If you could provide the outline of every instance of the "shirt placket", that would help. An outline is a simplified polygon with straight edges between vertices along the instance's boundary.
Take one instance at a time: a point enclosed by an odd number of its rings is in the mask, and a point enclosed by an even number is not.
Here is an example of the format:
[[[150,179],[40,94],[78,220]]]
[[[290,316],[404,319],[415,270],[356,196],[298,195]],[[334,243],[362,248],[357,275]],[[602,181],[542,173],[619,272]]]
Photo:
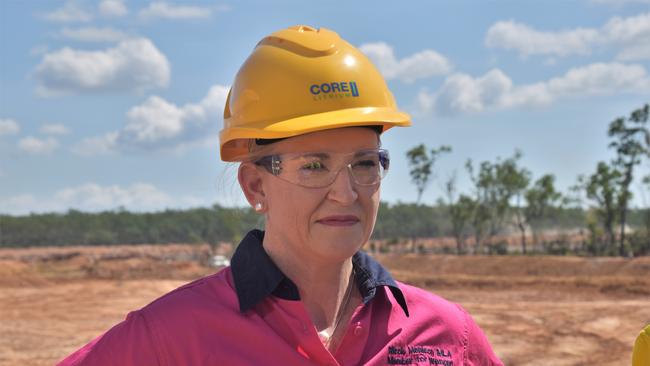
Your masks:
[[[336,358],[324,347],[319,337],[315,327],[306,310],[302,301],[296,301],[277,299],[277,306],[282,307],[282,311],[277,313],[284,317],[284,323],[290,325],[289,329],[292,334],[283,334],[286,340],[292,342],[296,348],[296,351],[304,356],[307,363],[325,366],[338,366],[340,365]]]
[[[361,364],[363,353],[369,337],[370,331],[370,323],[372,312],[372,301],[367,304],[361,303],[355,310],[347,326],[345,334],[338,348],[335,353],[335,359],[338,360],[339,364],[344,366]]]

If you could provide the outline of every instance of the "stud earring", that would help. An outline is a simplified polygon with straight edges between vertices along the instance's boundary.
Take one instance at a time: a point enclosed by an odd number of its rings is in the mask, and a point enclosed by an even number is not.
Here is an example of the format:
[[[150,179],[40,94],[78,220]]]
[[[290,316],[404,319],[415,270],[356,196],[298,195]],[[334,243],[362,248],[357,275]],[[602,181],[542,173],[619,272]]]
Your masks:
[[[255,211],[259,212],[260,211],[262,210],[263,206],[261,202],[257,202],[259,203],[256,203],[254,207]]]

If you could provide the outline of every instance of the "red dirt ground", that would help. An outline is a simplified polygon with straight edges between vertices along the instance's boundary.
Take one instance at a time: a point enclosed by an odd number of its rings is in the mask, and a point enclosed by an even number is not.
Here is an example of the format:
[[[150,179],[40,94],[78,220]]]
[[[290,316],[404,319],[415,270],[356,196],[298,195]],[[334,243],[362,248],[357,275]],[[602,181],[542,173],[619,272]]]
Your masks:
[[[629,365],[632,344],[637,334],[650,320],[650,258],[589,258],[534,256],[490,256],[401,255],[376,255],[400,280],[423,287],[464,306],[483,328],[498,354],[507,365]],[[208,246],[173,245],[161,246],[82,247],[33,249],[0,249],[0,365],[51,365],[122,319],[129,310],[135,309],[190,280],[215,271],[205,265],[211,255]]]

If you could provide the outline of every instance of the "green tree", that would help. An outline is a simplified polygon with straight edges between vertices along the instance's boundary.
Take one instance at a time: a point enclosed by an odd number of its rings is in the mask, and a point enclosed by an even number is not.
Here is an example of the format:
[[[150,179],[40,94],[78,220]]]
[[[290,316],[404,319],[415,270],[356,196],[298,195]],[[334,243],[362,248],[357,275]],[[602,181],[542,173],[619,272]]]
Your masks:
[[[650,255],[650,207],[645,199],[645,194],[644,197],[645,208],[640,209],[636,211],[641,215],[641,228],[635,230],[630,239],[630,246],[633,256]],[[646,192],[650,192],[650,175],[643,177],[641,184],[642,189]]]
[[[467,195],[461,194],[456,198],[457,185],[456,184],[456,176],[454,173],[447,181],[445,184],[445,191],[447,198],[447,207],[449,218],[451,222],[451,227],[452,233],[456,242],[456,250],[458,255],[461,255],[465,253],[465,248],[466,230],[467,224],[471,221],[474,204],[473,200]]]
[[[595,248],[595,254],[603,254],[604,250],[611,251],[615,241],[614,227],[616,219],[617,208],[616,201],[620,194],[619,189],[621,187],[620,182],[622,175],[620,171],[602,161],[597,164],[596,172],[590,176],[583,182],[587,197],[597,203],[596,213],[601,222],[606,234],[606,248],[602,248],[599,244]]]
[[[471,160],[467,162],[466,167],[475,187],[475,193],[473,219],[477,250],[482,251],[483,240],[487,239],[489,245],[491,239],[503,229],[504,223],[510,213],[512,200],[523,192],[530,182],[530,173],[527,169],[518,167],[518,162],[521,157],[521,152],[517,151],[512,157],[502,160],[498,158],[496,163],[485,161],[480,164],[479,170],[475,173]]]
[[[526,253],[525,229],[525,225],[530,226],[533,236],[533,243],[537,245],[537,223],[544,217],[550,209],[554,207],[561,198],[561,194],[555,190],[554,184],[555,178],[552,174],[546,174],[538,179],[530,189],[526,190],[524,197],[526,202],[526,206],[523,211],[524,224],[519,223],[520,230],[522,231],[522,252]]]
[[[531,173],[527,169],[518,167],[517,162],[521,155],[518,150],[513,157],[504,161],[502,164],[497,166],[497,181],[500,186],[502,203],[504,210],[503,215],[508,215],[507,211],[509,207],[513,209],[516,219],[520,218],[522,209],[521,201],[530,182]],[[525,227],[519,226],[524,228],[522,235],[522,241],[523,253],[526,253],[525,238]],[[510,203],[513,197],[517,200],[514,207],[510,207]]]
[[[451,151],[450,147],[445,145],[432,149],[428,153],[424,143],[416,146],[407,152],[407,157],[410,168],[409,172],[413,183],[415,184],[417,191],[417,204],[420,204],[422,195],[431,180],[433,167],[436,161],[443,153],[447,153]],[[416,253],[417,247],[416,236],[414,232],[411,238],[411,251]]]
[[[417,203],[421,203],[421,198],[424,191],[428,185],[432,176],[432,169],[437,159],[444,153],[451,152],[451,147],[443,145],[436,149],[435,148],[428,152],[424,144],[421,144],[414,147],[407,152],[407,157],[410,168],[409,172],[413,183],[415,184],[417,191]]]
[[[474,197],[471,201],[471,217],[470,222],[473,230],[474,240],[474,253],[481,253],[486,235],[487,231],[488,223],[490,219],[490,213],[487,206],[487,201],[488,193],[486,187],[486,179],[480,180],[479,176],[475,173],[474,166],[472,160],[468,159],[466,162],[465,167],[474,185]],[[490,167],[488,162],[483,162],[481,165],[481,170],[488,170]]]
[[[622,173],[622,178],[619,182],[620,186],[618,200],[620,230],[619,255],[624,256],[625,252],[624,246],[625,242],[625,228],[627,220],[628,207],[632,194],[629,188],[633,180],[633,174],[635,166],[641,163],[641,158],[645,156],[650,156],[650,131],[646,126],[650,112],[650,107],[647,103],[645,106],[632,112],[627,120],[622,117],[618,118],[609,124],[608,136],[615,139],[609,146],[616,149],[617,156],[614,163]]]

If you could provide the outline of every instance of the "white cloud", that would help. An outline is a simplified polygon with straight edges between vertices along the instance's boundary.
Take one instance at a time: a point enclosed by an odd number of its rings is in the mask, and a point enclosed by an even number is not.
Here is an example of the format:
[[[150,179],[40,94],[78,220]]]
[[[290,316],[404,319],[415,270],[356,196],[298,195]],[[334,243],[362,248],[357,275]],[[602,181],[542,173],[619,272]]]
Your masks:
[[[650,93],[650,77],[644,67],[640,65],[628,65],[617,63],[596,63],[585,66],[571,69],[561,77],[556,77],[544,82],[515,86],[510,78],[499,69],[494,69],[477,78],[464,74],[457,73],[448,77],[438,91],[432,94],[422,90],[418,96],[418,102],[422,110],[426,112],[434,111],[439,114],[448,115],[463,113],[475,113],[493,109],[504,109],[523,106],[539,106],[549,104],[559,98],[588,96],[593,95],[607,95],[619,93]]]
[[[193,196],[173,197],[150,183],[135,183],[128,186],[110,185],[105,186],[95,183],[87,183],[81,185],[62,189],[45,198],[38,197],[28,194],[23,194],[4,198],[0,198],[0,213],[5,213],[17,215],[22,215],[34,212],[60,212],[72,209],[92,212],[117,209],[123,207],[131,211],[152,211],[175,207],[190,207],[205,204],[203,200]]]
[[[650,78],[644,67],[640,65],[627,65],[619,63],[596,63],[590,65],[569,70],[564,76],[552,79],[547,82],[548,89],[552,94],[560,96],[589,95],[600,95],[630,92],[639,92],[641,93],[650,91]]]
[[[43,139],[36,138],[32,136],[28,136],[20,140],[18,144],[19,149],[27,153],[36,155],[41,154],[49,154],[53,152],[59,145],[58,141],[52,137],[48,137]]]
[[[125,126],[119,133],[115,143],[123,149],[147,149],[151,148],[164,149],[174,149],[180,144],[190,143],[205,138],[207,134],[213,134],[217,132],[216,123],[220,118],[228,91],[227,87],[216,85],[211,88],[206,96],[197,104],[187,104],[181,107],[156,96],[152,96],[141,105],[131,108],[127,114],[127,122]]]
[[[566,56],[574,54],[589,54],[591,51],[591,45],[598,37],[598,31],[591,29],[587,29],[581,28],[568,31],[554,32],[543,32],[535,30],[524,24],[511,21],[500,21],[490,27],[487,34],[485,43],[487,47],[496,48],[501,48],[519,51],[520,54],[525,57],[530,55],[539,54]]]
[[[572,55],[583,55],[590,54],[595,47],[621,49],[616,59],[623,60],[635,60],[648,59],[650,44],[650,13],[644,13],[626,18],[616,17],[611,18],[600,28],[581,28],[559,31],[542,31],[536,30],[524,24],[513,21],[500,21],[491,26],[487,33],[485,43],[487,47],[515,50],[523,57],[534,55],[548,55],[562,57]]]
[[[643,41],[647,42],[650,38],[650,12],[626,18],[616,17],[610,19],[602,28],[601,32],[609,41],[616,42],[632,42]]]
[[[182,106],[178,106],[158,96],[151,96],[142,104],[131,108],[127,113],[127,120],[125,125],[121,130],[109,133],[103,136],[86,139],[73,148],[74,152],[84,155],[100,154],[115,151],[160,150],[174,150],[207,141],[212,141],[218,130],[217,121],[220,121],[229,88],[225,86],[216,85],[211,87],[206,96],[197,103],[189,103]]]
[[[621,61],[649,60],[650,60],[650,41],[649,44],[645,46],[633,47],[626,48],[617,54],[617,59]]]
[[[164,1],[155,1],[150,3],[148,7],[140,10],[139,15],[142,19],[151,19],[160,18],[181,20],[186,19],[205,19],[210,18],[215,10],[226,10],[226,7],[217,8],[197,6],[187,5],[177,5],[168,3]]]
[[[161,208],[172,203],[171,197],[151,184],[141,183],[137,183],[124,188],[116,185],[108,186],[103,186],[93,183],[89,183],[76,187],[68,188],[58,191],[54,197],[56,201],[69,207],[73,207],[78,209],[91,211],[113,209],[121,206],[146,210]]]
[[[44,96],[52,96],[88,92],[125,91],[133,90],[138,91],[154,87],[166,87],[170,78],[170,65],[165,55],[160,52],[151,41],[145,38],[124,40],[115,47],[99,51],[85,51],[72,49],[67,47],[51,53],[46,54],[41,62],[36,68],[34,75],[38,82],[38,93]]]
[[[71,151],[79,155],[87,156],[104,155],[113,152],[115,148],[115,144],[118,133],[116,132],[112,132],[101,136],[86,138],[71,148]]]
[[[433,95],[429,95],[421,92],[419,97],[422,108],[430,110],[434,109],[438,114],[451,115],[459,113],[478,113],[490,108],[504,108],[523,104],[532,105],[539,105],[547,103],[550,98],[545,89],[535,85],[515,88],[511,79],[499,69],[492,69],[483,76],[475,78],[465,74],[454,74],[447,78],[438,92]]]
[[[102,0],[99,5],[99,9],[101,14],[105,16],[111,17],[115,16],[117,17],[126,15],[129,11],[124,3],[124,0]]]
[[[20,131],[20,127],[16,121],[12,119],[0,118],[0,136],[7,135],[12,135],[16,134]]]
[[[384,42],[363,44],[358,48],[375,64],[386,79],[397,79],[409,83],[416,80],[449,73],[452,68],[451,62],[443,56],[432,50],[426,50],[419,52],[400,60],[396,58],[392,47]]]
[[[40,130],[43,134],[52,135],[64,135],[69,133],[69,131],[67,127],[66,127],[62,124],[44,124],[40,129]]]
[[[614,17],[606,23],[601,32],[605,40],[613,45],[616,45],[622,48],[617,57],[618,60],[628,61],[635,60],[650,60],[650,12],[627,18]]]
[[[92,15],[78,6],[78,4],[73,0],[68,0],[62,7],[44,15],[43,18],[49,21],[64,23],[79,22],[88,22],[92,20]]]
[[[128,35],[121,31],[108,27],[99,28],[95,27],[84,27],[75,29],[65,28],[60,32],[60,36],[72,40],[84,42],[116,42],[127,39]]]

